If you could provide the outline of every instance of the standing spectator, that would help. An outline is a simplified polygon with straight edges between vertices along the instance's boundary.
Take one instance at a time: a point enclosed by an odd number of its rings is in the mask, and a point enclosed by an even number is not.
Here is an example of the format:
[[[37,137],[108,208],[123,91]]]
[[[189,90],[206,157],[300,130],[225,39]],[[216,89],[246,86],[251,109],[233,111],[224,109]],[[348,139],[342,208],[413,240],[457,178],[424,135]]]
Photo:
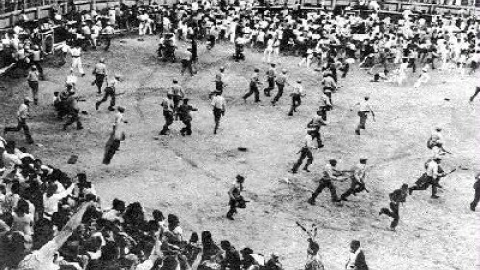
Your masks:
[[[70,50],[70,51],[72,58],[72,69],[78,68],[78,70],[82,77],[86,74],[85,73],[83,69],[82,62],[81,58],[82,50],[78,42],[76,42],[76,43]]]

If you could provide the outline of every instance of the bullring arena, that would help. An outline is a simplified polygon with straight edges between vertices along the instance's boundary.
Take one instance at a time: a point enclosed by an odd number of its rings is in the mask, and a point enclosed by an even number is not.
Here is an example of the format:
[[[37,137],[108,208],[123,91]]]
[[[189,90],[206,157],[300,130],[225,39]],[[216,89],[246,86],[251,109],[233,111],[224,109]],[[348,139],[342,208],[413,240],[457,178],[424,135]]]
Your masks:
[[[429,81],[414,88],[425,64],[419,61],[416,73],[410,72],[401,85],[387,81],[373,82],[374,75],[384,68],[360,69],[358,59],[351,65],[347,77],[338,79],[338,87],[332,96],[333,109],[328,112],[327,126],[322,127],[324,147],[312,150],[314,159],[309,172],[300,170],[295,175],[289,172],[305,142],[307,124],[316,113],[322,90],[322,71],[313,62],[311,67],[299,66],[302,56],[283,52],[272,60],[278,75],[285,68],[291,85],[286,85],[283,97],[273,107],[262,89],[268,85],[263,76],[271,65],[263,60],[263,48],[245,46],[245,60],[234,61],[235,45],[228,40],[220,40],[209,50],[204,39],[198,39],[198,63],[194,64],[195,75],[181,74],[181,63],[163,61],[157,55],[159,34],[139,36],[136,27],[129,32],[116,27],[116,33],[107,52],[101,46],[81,52],[85,77],[73,70],[78,79],[75,87],[83,130],[76,130],[74,125],[63,131],[64,120],[58,119],[52,101],[55,92],[63,92],[72,61],[70,53],[64,66],[58,64],[63,44],[57,44],[58,51],[45,56],[43,63],[44,80],[39,81],[38,105],[30,105],[29,128],[35,143],[27,145],[22,132],[2,134],[5,141],[16,141],[16,148],[25,147],[27,152],[73,177],[83,171],[95,187],[103,209],[109,209],[115,197],[129,203],[140,202],[148,220],[155,209],[178,216],[187,243],[192,232],[211,231],[214,241],[228,240],[239,251],[247,246],[267,259],[276,252],[284,269],[303,269],[307,260],[308,235],[297,224],[317,227],[318,256],[326,269],[344,269],[350,255],[349,245],[352,240],[359,240],[370,269],[442,269],[480,269],[480,238],[478,232],[479,214],[469,209],[474,193],[473,185],[480,166],[478,157],[480,140],[478,120],[479,100],[468,101],[479,85],[479,73],[468,68],[428,69]],[[447,154],[441,156],[444,170],[458,169],[441,180],[437,199],[430,197],[430,190],[413,192],[400,207],[400,222],[395,231],[389,229],[390,220],[378,212],[389,205],[389,193],[405,183],[412,186],[425,170],[424,163],[433,156],[425,142],[438,125],[442,128]],[[339,170],[349,170],[362,158],[368,158],[365,183],[368,190],[339,203],[331,203],[329,191],[319,194],[314,207],[306,202],[318,185],[314,180],[322,177],[324,165],[331,159],[337,159]],[[94,104],[102,97],[96,93],[92,71],[102,57],[109,73],[117,75],[116,106],[125,107],[124,140],[109,165],[102,164],[106,143],[109,138],[115,113],[108,110],[105,103],[97,111]],[[14,66],[0,78],[0,127],[16,125],[19,105],[31,94],[26,78]],[[158,135],[165,122],[161,105],[174,80],[178,80],[190,104],[199,110],[192,112],[192,135],[181,135],[182,121],[174,121],[167,136]],[[215,90],[215,77],[220,67],[224,67],[226,109],[217,133],[213,135],[214,121],[209,93]],[[239,209],[234,221],[225,218],[229,205],[229,191],[237,175],[245,176],[243,196],[248,201],[245,209]],[[376,121],[369,116],[365,130],[356,136],[358,102],[369,96]],[[260,102],[241,98],[249,89],[250,80],[256,68],[260,69]],[[288,115],[293,89],[298,80],[303,87],[302,103],[292,117]],[[24,268],[6,268],[7,240],[0,242],[0,269],[28,269]],[[11,163],[2,177],[8,195],[14,180]],[[350,179],[334,182],[339,196],[350,187]],[[177,52],[191,45],[191,41],[178,38]],[[79,265],[80,269],[98,269],[87,265]],[[137,256],[136,265],[148,259]],[[7,237],[11,230],[4,230],[1,237]],[[399,65],[391,64],[388,69],[395,70]],[[102,268],[107,269],[136,269],[135,265],[130,268]],[[468,12],[479,12],[472,5]],[[478,38],[478,20],[474,29]],[[68,163],[73,155],[79,158]]]

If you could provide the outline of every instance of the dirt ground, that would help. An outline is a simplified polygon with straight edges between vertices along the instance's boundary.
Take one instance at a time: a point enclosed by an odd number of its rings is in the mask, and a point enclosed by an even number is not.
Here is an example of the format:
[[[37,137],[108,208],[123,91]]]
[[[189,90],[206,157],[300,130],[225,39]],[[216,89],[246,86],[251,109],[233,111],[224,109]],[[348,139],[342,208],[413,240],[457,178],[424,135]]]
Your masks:
[[[291,79],[302,78],[307,95],[297,114],[288,118],[290,87],[275,108],[264,95],[260,104],[254,104],[252,99],[244,105],[241,95],[247,91],[248,79],[256,66],[265,71],[269,65],[261,62],[261,54],[248,51],[246,62],[236,63],[231,60],[232,45],[220,45],[208,52],[203,45],[199,45],[200,63],[195,77],[181,77],[179,64],[164,64],[155,58],[156,37],[147,37],[144,42],[133,38],[116,39],[109,52],[97,51],[88,52],[83,59],[87,75],[79,80],[79,94],[87,99],[79,105],[89,114],[83,116],[84,130],[78,132],[73,126],[66,132],[62,130],[62,122],[56,120],[52,105],[53,91],[61,91],[69,68],[49,65],[46,69],[47,80],[40,83],[40,106],[33,106],[30,125],[34,138],[39,145],[27,148],[48,163],[72,173],[86,170],[107,207],[115,196],[128,202],[139,201],[149,210],[156,209],[180,215],[182,225],[188,232],[210,230],[217,241],[228,239],[238,248],[248,246],[262,254],[279,253],[286,269],[302,269],[306,258],[306,235],[295,225],[295,221],[319,225],[320,252],[327,270],[343,269],[348,256],[348,244],[353,239],[360,239],[371,269],[421,269],[425,270],[480,269],[480,236],[478,232],[479,215],[470,211],[467,206],[473,197],[474,172],[480,169],[480,136],[478,121],[479,100],[469,105],[468,100],[478,82],[478,76],[465,76],[439,71],[432,72],[432,81],[420,89],[413,89],[414,74],[403,88],[385,83],[372,83],[364,70],[354,67],[350,75],[339,83],[342,87],[334,96],[335,109],[329,114],[330,124],[325,130],[326,147],[314,152],[313,173],[303,172],[293,176],[287,172],[295,160],[305,135],[305,127],[317,106],[320,80],[314,71],[297,67],[298,58],[281,57],[278,69],[287,68]],[[390,220],[377,214],[380,208],[388,205],[388,193],[406,183],[413,184],[423,171],[423,164],[430,155],[425,142],[436,124],[444,126],[448,148],[454,153],[443,160],[446,170],[459,165],[466,167],[443,180],[440,200],[431,200],[429,191],[414,193],[401,208],[401,220],[396,232],[387,231]],[[316,207],[305,203],[315,186],[311,178],[319,173],[328,159],[337,158],[341,169],[349,169],[362,156],[369,158],[370,169],[366,180],[370,193],[361,193],[339,208],[330,202],[328,192],[319,196]],[[109,166],[101,165],[103,150],[114,117],[104,103],[98,112],[93,105],[99,97],[91,84],[93,64],[101,57],[105,57],[108,68],[124,76],[117,89],[119,105],[126,105],[127,138]],[[200,110],[193,113],[193,136],[183,138],[179,133],[182,123],[174,122],[170,135],[157,137],[164,122],[160,102],[174,78],[179,79],[193,105]],[[15,124],[15,112],[22,98],[30,93],[25,80],[2,77],[0,84],[0,114],[4,124]],[[207,94],[214,88],[214,74],[220,65],[225,66],[228,86],[225,92],[228,101],[227,110],[218,135],[213,135],[213,118]],[[228,189],[237,173],[246,176],[246,197],[250,202],[246,210],[241,210],[233,222],[224,218],[228,208]],[[370,95],[376,114],[376,123],[368,119],[366,131],[360,136],[353,134],[357,119],[356,112],[349,110],[366,94]],[[16,139],[23,146],[24,139],[21,133],[10,133],[6,139]],[[71,154],[79,154],[79,162],[73,166],[66,163]],[[346,190],[349,182],[338,183],[338,193]],[[247,147],[247,152],[238,152],[237,147]],[[283,182],[288,177],[290,184]]]

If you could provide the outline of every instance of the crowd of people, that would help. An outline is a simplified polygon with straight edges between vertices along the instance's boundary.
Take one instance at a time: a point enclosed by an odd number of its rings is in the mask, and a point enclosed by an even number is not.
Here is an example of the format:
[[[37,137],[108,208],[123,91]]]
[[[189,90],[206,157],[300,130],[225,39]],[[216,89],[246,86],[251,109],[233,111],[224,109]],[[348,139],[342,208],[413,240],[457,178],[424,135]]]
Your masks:
[[[60,65],[65,65],[69,53],[72,59],[71,72],[66,79],[64,91],[55,93],[54,105],[60,118],[68,117],[63,129],[76,122],[78,130],[83,129],[76,97],[77,71],[82,78],[85,74],[81,59],[83,52],[99,47],[99,38],[105,41],[105,50],[109,50],[116,28],[128,29],[138,27],[138,35],[160,34],[159,56],[173,60],[181,59],[183,74],[187,69],[192,77],[196,75],[192,66],[199,59],[197,41],[205,41],[208,50],[214,48],[217,42],[229,42],[235,45],[234,60],[245,60],[244,50],[249,48],[263,51],[263,61],[270,64],[264,75],[268,86],[261,91],[262,72],[256,67],[249,81],[249,92],[241,96],[245,103],[252,94],[255,102],[272,97],[270,103],[274,106],[280,102],[285,87],[292,86],[291,104],[288,115],[293,117],[305,97],[302,80],[290,80],[287,68],[277,72],[275,63],[284,55],[299,56],[298,66],[304,66],[321,79],[320,103],[316,107],[314,116],[307,126],[307,133],[298,160],[289,172],[296,173],[306,158],[303,170],[307,172],[314,159],[312,150],[326,145],[322,130],[329,125],[327,113],[335,108],[334,94],[354,63],[359,63],[361,68],[369,69],[373,81],[405,85],[408,69],[414,74],[420,66],[422,73],[413,87],[418,87],[430,81],[428,73],[437,68],[464,75],[475,73],[480,62],[480,50],[476,41],[479,37],[479,24],[473,16],[461,15],[435,16],[428,20],[407,10],[398,21],[375,12],[364,18],[350,13],[335,13],[325,10],[302,11],[299,7],[274,9],[256,8],[254,1],[240,1],[232,5],[222,2],[204,0],[177,4],[169,8],[157,5],[127,7],[123,4],[104,11],[78,12],[73,10],[63,16],[54,12],[52,17],[30,28],[18,24],[2,38],[1,58],[5,66],[11,64],[25,76],[32,91],[32,98],[26,97],[18,110],[16,127],[5,127],[5,133],[23,129],[28,143],[34,142],[27,123],[30,107],[42,103],[38,96],[41,81],[49,72],[44,68],[40,34],[59,26],[66,42],[57,54]],[[0,188],[0,269],[183,269],[281,270],[280,255],[263,256],[247,247],[237,251],[231,242],[224,240],[217,246],[210,232],[192,233],[189,239],[185,238],[178,216],[170,213],[166,219],[161,211],[155,210],[149,216],[138,201],[128,205],[123,201],[115,198],[110,209],[102,209],[93,184],[83,172],[72,178],[58,168],[46,165],[23,149],[17,149],[14,142],[0,138],[2,184]],[[436,199],[440,178],[450,174],[439,167],[441,157],[447,153],[441,129],[432,134],[429,146],[434,155],[425,165],[426,173],[413,186],[406,184],[390,193],[390,205],[379,212],[393,218],[390,228],[394,230],[399,223],[399,207],[413,191],[432,187],[432,198]],[[324,188],[329,188],[334,203],[347,202],[350,195],[368,191],[365,181],[368,158],[362,157],[352,170],[343,171],[336,168],[337,160],[331,159],[326,165],[318,187],[307,202],[313,205]],[[115,104],[115,86],[121,77],[108,70],[104,59],[100,59],[93,71],[95,78],[91,85],[104,97],[95,103],[96,110],[110,97],[109,111],[115,111],[114,124],[107,143],[103,164],[109,164],[125,135],[123,129],[125,108]],[[196,111],[176,79],[161,104],[166,122],[159,135],[168,135],[169,126],[177,119],[186,125],[180,132],[183,136],[192,135],[192,112]],[[221,67],[215,77],[215,87],[210,96],[215,125],[213,133],[218,135],[220,120],[225,114],[227,104],[222,94],[228,83],[224,76],[225,68]],[[237,175],[237,181],[229,192],[229,210],[226,217],[232,220],[237,208],[244,208],[245,201],[240,195],[244,178]],[[313,235],[309,234],[306,270],[321,270],[324,266],[319,257],[319,246]],[[352,250],[345,269],[368,270],[359,240],[350,244]],[[368,115],[375,116],[367,95],[358,104],[359,123],[353,132],[359,136],[365,129]],[[351,187],[338,197],[334,181],[350,179]],[[480,187],[477,176],[475,199],[469,207],[474,211],[480,197]],[[176,47],[181,43],[188,45]]]

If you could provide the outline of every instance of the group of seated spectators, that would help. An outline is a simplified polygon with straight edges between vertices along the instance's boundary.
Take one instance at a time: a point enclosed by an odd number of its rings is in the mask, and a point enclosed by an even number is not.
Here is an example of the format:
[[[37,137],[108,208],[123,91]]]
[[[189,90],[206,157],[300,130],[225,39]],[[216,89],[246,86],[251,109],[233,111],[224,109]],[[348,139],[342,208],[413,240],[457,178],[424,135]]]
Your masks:
[[[42,163],[41,159],[36,159],[23,148],[17,149],[12,141],[7,142],[0,137],[0,148],[2,156],[3,176],[0,183],[0,269],[36,269],[40,270],[61,269],[83,269],[94,270],[117,269],[162,269],[166,270],[209,269],[259,269],[278,270],[282,269],[277,253],[267,257],[255,253],[249,247],[237,251],[229,241],[221,241],[218,246],[209,231],[203,231],[199,236],[195,231],[187,238],[180,225],[179,217],[171,213],[165,218],[161,211],[155,210],[149,215],[138,201],[130,204],[115,198],[110,209],[100,207],[100,199],[92,182],[88,181],[85,173],[80,173],[72,178],[60,169]],[[5,167],[13,164],[12,171],[5,171]]]

